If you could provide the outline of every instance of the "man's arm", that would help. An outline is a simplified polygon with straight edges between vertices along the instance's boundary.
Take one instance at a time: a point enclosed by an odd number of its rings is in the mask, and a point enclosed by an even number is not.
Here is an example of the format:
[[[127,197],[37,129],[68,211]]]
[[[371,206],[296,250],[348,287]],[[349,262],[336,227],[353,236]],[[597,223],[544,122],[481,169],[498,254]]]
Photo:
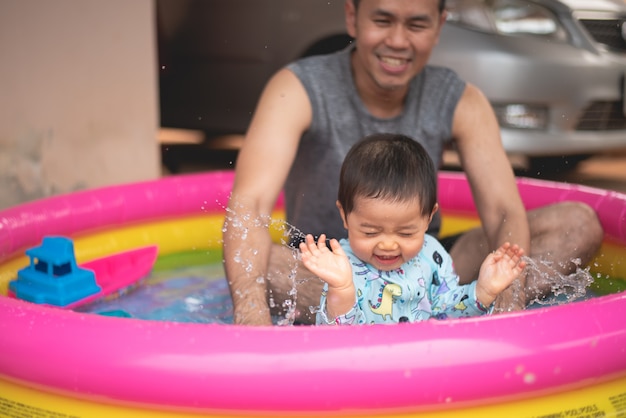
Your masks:
[[[526,212],[517,188],[513,171],[502,145],[499,126],[494,113],[487,99],[475,86],[468,84],[455,111],[452,133],[459,153],[461,163],[469,181],[478,213],[482,223],[484,235],[479,239],[480,231],[476,234],[467,234],[473,242],[467,242],[452,251],[457,270],[463,281],[476,278],[478,266],[487,254],[508,241],[522,248],[525,254],[530,254],[530,234]],[[478,248],[485,245],[485,237],[487,248]]]
[[[223,235],[225,268],[234,304],[234,320],[236,324],[271,325],[271,319],[266,295],[267,289],[266,279],[268,263],[272,244],[268,228],[270,217],[294,159],[301,135],[310,126],[312,111],[308,97],[301,83],[292,72],[282,69],[270,80],[261,96],[237,159],[235,180],[228,206]]]

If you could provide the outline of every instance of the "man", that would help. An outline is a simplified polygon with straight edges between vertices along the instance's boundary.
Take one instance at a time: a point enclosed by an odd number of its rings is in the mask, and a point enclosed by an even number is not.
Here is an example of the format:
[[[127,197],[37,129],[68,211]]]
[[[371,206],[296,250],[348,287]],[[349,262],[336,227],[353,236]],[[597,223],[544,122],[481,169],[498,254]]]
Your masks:
[[[545,261],[558,273],[568,273],[577,266],[570,260],[589,261],[601,243],[603,232],[594,213],[587,205],[571,202],[550,206],[526,213],[517,190],[513,173],[501,143],[499,127],[489,103],[476,87],[461,80],[451,70],[426,66],[446,18],[443,0],[346,0],[345,7],[347,31],[355,40],[353,47],[333,55],[309,58],[282,69],[273,76],[262,94],[237,161],[236,176],[224,229],[224,252],[226,272],[233,297],[235,323],[255,325],[271,324],[270,308],[296,304],[295,314],[300,322],[309,323],[314,316],[310,307],[318,306],[322,283],[298,264],[289,248],[272,244],[268,230],[269,218],[279,193],[285,188],[288,221],[304,233],[328,232],[329,237],[340,238],[346,235],[335,209],[338,172],[346,152],[354,142],[366,135],[378,132],[402,133],[419,140],[439,167],[445,142],[453,140],[472,189],[482,227],[465,233],[451,244],[450,251],[462,283],[476,278],[480,263],[488,253],[507,241],[518,245],[533,259]],[[522,276],[496,300],[496,310],[521,310],[531,298],[549,292],[551,283],[538,274],[527,278]],[[297,293],[292,291],[297,266]]]

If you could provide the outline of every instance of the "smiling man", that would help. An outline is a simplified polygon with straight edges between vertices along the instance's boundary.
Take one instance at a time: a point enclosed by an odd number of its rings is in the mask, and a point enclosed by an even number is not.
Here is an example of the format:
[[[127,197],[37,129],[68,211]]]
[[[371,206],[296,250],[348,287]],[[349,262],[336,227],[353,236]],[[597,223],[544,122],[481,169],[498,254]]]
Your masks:
[[[340,166],[350,147],[361,138],[374,133],[402,134],[416,139],[426,148],[436,167],[440,166],[444,147],[451,142],[456,147],[470,184],[482,226],[457,237],[442,240],[454,260],[455,268],[463,283],[476,279],[481,260],[505,242],[517,244],[531,257],[545,262],[559,273],[569,273],[577,267],[571,260],[589,261],[600,245],[603,233],[595,213],[583,203],[567,202],[526,212],[516,187],[514,175],[501,143],[499,127],[490,104],[476,87],[460,79],[452,70],[426,65],[446,18],[444,2],[439,0],[346,0],[345,12],[347,31],[355,40],[349,48],[334,54],[306,58],[288,65],[273,76],[262,93],[237,161],[236,176],[224,229],[224,262],[233,298],[235,323],[261,325],[271,323],[270,304],[277,315],[296,304],[296,319],[303,323],[312,323],[315,308],[319,303],[323,283],[295,261],[292,249],[272,243],[268,229],[268,220],[280,191],[285,190],[287,221],[303,233],[291,238],[295,247],[305,234],[319,235],[323,232],[331,238],[343,238],[347,234],[335,206]],[[523,309],[529,299],[549,292],[553,283],[538,276],[522,277],[496,300],[496,309],[501,311]],[[437,237],[440,224],[438,216],[431,222],[429,233]],[[293,296],[293,271],[298,294]]]

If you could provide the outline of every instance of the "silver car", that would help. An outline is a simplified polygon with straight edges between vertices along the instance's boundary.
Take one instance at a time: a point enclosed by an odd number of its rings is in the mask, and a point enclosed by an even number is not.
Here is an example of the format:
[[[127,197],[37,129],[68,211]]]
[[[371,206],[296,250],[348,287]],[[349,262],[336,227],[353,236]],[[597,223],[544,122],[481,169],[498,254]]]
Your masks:
[[[625,86],[626,60],[626,3],[622,0],[447,0],[448,19],[430,63],[452,67],[466,80],[479,86],[490,100],[499,119],[505,149],[510,153],[528,156],[535,165],[546,165],[545,169],[556,169],[568,164],[573,165],[583,156],[604,151],[626,148]],[[278,68],[299,57],[343,48],[350,41],[345,32],[343,0],[157,0],[160,42],[162,126],[199,129],[212,134],[244,132],[265,82]]]

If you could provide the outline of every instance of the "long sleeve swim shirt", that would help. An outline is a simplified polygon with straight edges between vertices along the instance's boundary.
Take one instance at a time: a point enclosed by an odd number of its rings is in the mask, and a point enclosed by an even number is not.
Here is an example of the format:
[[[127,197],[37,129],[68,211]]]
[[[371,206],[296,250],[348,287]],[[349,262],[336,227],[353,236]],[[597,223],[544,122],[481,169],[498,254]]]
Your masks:
[[[440,319],[477,316],[489,313],[489,308],[483,306],[476,298],[476,281],[466,285],[460,285],[458,276],[454,270],[451,257],[435,238],[427,234],[421,251],[416,257],[403,264],[400,268],[390,271],[381,271],[357,258],[352,251],[348,239],[343,239],[339,242],[347,255],[352,266],[353,278],[356,290],[356,303],[349,312],[334,319],[328,319],[326,305],[327,284],[324,287],[316,320],[318,325],[345,324],[371,324],[421,321],[433,318]]]

